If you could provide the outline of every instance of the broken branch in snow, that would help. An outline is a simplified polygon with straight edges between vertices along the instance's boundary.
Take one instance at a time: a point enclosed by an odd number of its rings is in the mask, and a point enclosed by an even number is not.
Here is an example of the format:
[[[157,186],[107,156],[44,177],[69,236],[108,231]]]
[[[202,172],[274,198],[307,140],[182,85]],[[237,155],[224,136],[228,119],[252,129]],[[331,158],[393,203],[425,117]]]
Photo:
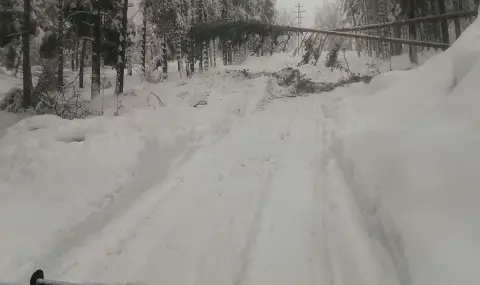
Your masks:
[[[147,104],[149,107],[153,107],[156,110],[155,106],[149,104],[149,99],[151,95],[152,95],[157,98],[157,99],[159,103],[160,107],[166,107],[166,105],[159,97],[159,96],[152,92],[150,92],[150,93],[147,97]]]
[[[192,107],[204,106],[207,105],[207,101],[203,100],[202,100],[198,102]]]

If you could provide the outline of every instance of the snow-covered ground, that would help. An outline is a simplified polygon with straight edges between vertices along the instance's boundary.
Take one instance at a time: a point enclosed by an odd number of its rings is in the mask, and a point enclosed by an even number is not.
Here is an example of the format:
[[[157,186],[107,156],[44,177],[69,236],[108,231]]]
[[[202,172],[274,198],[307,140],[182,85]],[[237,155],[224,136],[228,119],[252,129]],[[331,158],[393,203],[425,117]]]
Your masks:
[[[480,274],[476,268],[480,254],[480,224],[477,220],[480,182],[476,170],[480,168],[478,93],[480,70],[480,24],[477,20],[451,48],[411,71],[387,72],[374,78],[370,84],[359,83],[330,92],[292,98],[271,97],[272,80],[265,75],[251,80],[227,69],[274,72],[299,61],[284,55],[248,59],[242,65],[218,68],[188,80],[172,75],[167,83],[148,84],[136,76],[127,78],[127,95],[119,97],[120,116],[114,116],[118,102],[111,87],[103,96],[92,100],[89,106],[104,112],[103,116],[70,121],[51,116],[37,116],[24,119],[0,133],[0,281],[25,283],[35,269],[42,268],[48,278],[74,282],[143,282],[147,284],[306,284],[416,284],[420,285],[475,284],[480,283]],[[299,68],[315,81],[334,81],[345,74],[330,71],[319,66]],[[365,63],[372,60],[347,53],[352,71],[368,73]],[[392,60],[393,69],[406,69],[406,57]],[[390,62],[376,62],[382,72],[390,69]],[[199,101],[206,101],[206,106],[193,108]],[[12,125],[18,118],[13,118],[3,126]]]

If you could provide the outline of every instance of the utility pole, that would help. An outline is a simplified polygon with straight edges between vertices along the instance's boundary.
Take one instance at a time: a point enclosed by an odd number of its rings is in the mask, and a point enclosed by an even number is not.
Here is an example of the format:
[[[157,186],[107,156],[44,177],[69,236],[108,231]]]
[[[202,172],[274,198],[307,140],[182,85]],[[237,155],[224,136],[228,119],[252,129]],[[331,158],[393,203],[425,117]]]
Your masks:
[[[296,2],[298,3],[294,6],[297,8],[296,11],[292,11],[297,15],[296,17],[297,21],[297,25],[300,29],[302,27],[301,25],[303,17],[302,14],[306,12],[306,10],[302,10],[303,7],[304,6],[299,3],[301,2]],[[301,44],[300,33],[299,31],[297,34],[298,45],[298,49],[300,49]]]

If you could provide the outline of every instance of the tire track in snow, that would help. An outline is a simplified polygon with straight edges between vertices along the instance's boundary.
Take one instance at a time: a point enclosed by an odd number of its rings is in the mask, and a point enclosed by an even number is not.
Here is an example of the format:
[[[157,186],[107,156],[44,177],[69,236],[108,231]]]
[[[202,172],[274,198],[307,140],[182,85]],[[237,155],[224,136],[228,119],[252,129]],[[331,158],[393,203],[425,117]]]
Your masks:
[[[150,188],[158,182],[165,178],[174,160],[178,158],[185,162],[194,151],[192,147],[188,147],[188,142],[193,141],[194,133],[188,133],[185,137],[181,137],[167,148],[159,148],[153,141],[148,141],[144,153],[146,153],[139,170],[139,176],[127,184],[114,191],[112,195],[105,197],[106,205],[101,208],[97,211],[88,216],[81,222],[57,234],[54,240],[50,242],[52,250],[46,251],[45,254],[31,261],[27,264],[22,264],[22,267],[29,269],[20,271],[29,272],[36,268],[42,268],[49,272],[58,272],[60,265],[63,261],[63,256],[67,254],[68,252],[85,243],[85,240],[91,236],[101,232],[105,227],[124,212]],[[246,106],[251,98],[245,98],[239,102],[233,101],[240,107],[241,111],[235,118],[220,122],[220,124],[214,132],[220,131],[219,136],[213,141],[215,142],[221,139],[227,133],[221,130],[229,131],[233,125],[244,117],[247,113]],[[218,93],[227,93],[223,91],[228,88],[227,81],[223,78],[211,92]],[[213,86],[215,78],[210,82],[206,83]],[[167,161],[165,163],[159,166],[158,161]],[[68,267],[76,265],[72,264],[68,265],[66,270],[68,271]],[[30,276],[24,275],[22,280]],[[244,87],[240,86],[243,91]]]
[[[273,174],[270,171],[268,178],[268,182],[263,189],[261,197],[255,212],[254,218],[250,228],[247,235],[246,244],[243,250],[240,258],[241,262],[237,275],[235,276],[233,284],[236,285],[241,285],[245,284],[249,268],[251,265],[253,252],[255,245],[256,247],[257,240],[261,230],[261,224],[263,221],[263,216],[273,190],[272,187]],[[297,108],[288,121],[288,125],[286,130],[278,130],[278,133],[282,141],[287,137],[290,136],[292,125],[294,119],[298,114],[298,110]]]
[[[145,243],[151,243],[150,238],[155,237],[158,241],[151,245],[151,248],[160,248],[161,250],[154,249],[154,252],[159,252],[167,253],[173,249],[168,243],[171,242],[175,243],[173,236],[180,230],[184,230],[182,224],[188,220],[189,214],[183,212],[177,212],[181,209],[173,209],[171,205],[188,200],[192,207],[196,206],[197,202],[187,195],[196,193],[192,192],[192,189],[185,185],[177,187],[161,186],[156,191],[171,193],[166,197],[153,206],[148,216],[136,217],[139,219],[138,224],[134,224],[129,233],[124,236],[126,225],[121,225],[120,220],[127,219],[131,221],[135,219],[135,212],[131,216],[128,212],[112,222],[120,225],[108,225],[108,229],[116,230],[120,229],[123,232],[114,240],[108,236],[110,234],[105,229],[94,238],[101,241],[89,240],[93,244],[83,247],[87,251],[103,251],[103,247],[109,247],[104,255],[86,253],[82,254],[82,248],[76,249],[68,256],[72,259],[64,272],[57,275],[63,275],[63,280],[67,275],[69,280],[76,280],[71,278],[76,276],[82,278],[82,272],[89,272],[89,278],[93,278],[97,281],[97,277],[101,279],[111,280],[107,272],[120,272],[129,276],[134,276],[135,269],[129,267],[137,268],[140,272],[145,270],[138,266],[144,262],[137,262],[133,265],[126,268],[123,259],[123,255],[128,256],[131,252],[131,248],[143,246],[137,242],[139,235],[143,235],[140,239],[145,239]],[[222,204],[214,205],[203,214],[212,216],[213,221],[208,222],[206,226],[214,230],[215,223],[224,224],[224,219],[217,218],[226,214],[225,219],[234,213],[229,212],[225,213],[219,212],[219,215],[214,215],[215,211],[220,211],[223,206]],[[215,145],[222,144],[222,141],[227,138],[233,140],[223,133],[221,136],[214,140],[214,145],[205,146],[205,151],[214,151],[214,153],[209,155],[208,159],[217,156],[221,156],[215,150]],[[205,265],[201,263],[209,261],[203,256],[207,253],[202,253],[203,249],[197,248],[193,261],[198,263],[200,271]],[[265,184],[259,192],[264,196],[263,201],[268,200],[269,180],[272,174],[268,174]],[[146,261],[152,259],[152,265],[159,261],[159,257],[154,255],[150,249],[139,255],[146,257]],[[255,227],[251,225],[251,228],[244,256],[248,256],[249,246],[255,238]],[[162,229],[157,230],[163,233],[158,233],[152,232],[154,224],[162,225]],[[261,202],[256,201],[254,196],[255,203],[258,207],[258,212],[261,213],[263,207]],[[254,155],[261,155],[258,159],[262,160],[265,155],[265,151]],[[271,162],[270,163],[261,163],[266,167],[271,167]],[[147,196],[156,200],[157,194]],[[244,219],[244,217],[240,217],[232,216],[233,219]],[[162,249],[163,245],[168,247],[166,252]],[[259,213],[256,219],[262,220]],[[183,176],[182,171],[175,174]],[[239,129],[242,129],[242,124],[239,123]],[[135,204],[142,204],[140,200]],[[150,220],[145,223],[144,218]],[[238,263],[242,264],[241,257]],[[221,256],[217,256],[217,258],[226,258]],[[229,243],[228,237],[224,237],[228,239],[225,242]],[[238,240],[233,243],[239,244]],[[108,243],[115,244],[113,247]],[[202,184],[201,180],[196,182]],[[171,188],[169,191],[164,188]],[[191,163],[192,159],[186,163]],[[253,196],[258,195],[253,192]],[[105,270],[105,275],[101,272]],[[213,193],[204,193],[210,195]],[[167,216],[169,218],[160,218]],[[138,251],[143,252],[141,248]],[[226,150],[231,151],[228,147]],[[222,254],[221,252],[214,254]],[[79,254],[76,257],[75,253]],[[108,235],[104,237],[101,235]],[[239,265],[241,267],[246,265]],[[195,279],[198,277],[191,277]],[[258,177],[263,180],[260,176]]]
[[[315,204],[313,200],[316,191],[314,183],[315,179],[315,160],[320,144],[316,117],[318,111],[308,98],[297,98],[288,102],[281,111],[292,114],[287,131],[288,135],[282,141],[282,161],[272,181],[272,191],[260,224],[260,230],[251,251],[251,257],[241,284],[249,285],[258,284],[313,284],[316,277],[315,272],[320,270],[314,249],[318,245],[315,240],[315,229],[318,225],[314,223]]]
[[[313,234],[312,239],[312,257],[315,261],[312,265],[313,284],[321,284],[330,285],[334,284],[332,277],[333,269],[326,233],[325,214],[326,216],[328,205],[328,200],[325,194],[325,180],[327,160],[329,159],[328,154],[329,140],[330,132],[328,126],[328,120],[323,111],[322,105],[323,97],[316,104],[316,116],[315,120],[316,132],[316,141],[319,142],[318,150],[315,156],[314,165],[314,193],[312,201],[313,214],[312,221]]]
[[[114,192],[114,196],[110,196],[108,203],[105,207],[95,212],[88,216],[81,222],[70,228],[66,229],[59,233],[51,243],[52,250],[32,262],[30,269],[41,268],[48,272],[58,272],[63,262],[62,258],[70,251],[83,244],[86,239],[90,236],[100,232],[110,223],[119,217],[123,212],[127,211],[142,194],[156,183],[166,177],[169,170],[178,160],[185,160],[184,156],[188,156],[192,153],[187,144],[191,138],[191,132],[184,137],[180,137],[180,142],[175,142],[165,148],[159,148],[158,142],[151,140],[147,140],[145,149],[142,152],[142,157],[140,166],[138,170],[139,175],[134,179]],[[155,162],[160,159],[167,163],[159,165]],[[25,275],[23,279],[29,278],[29,275]]]
[[[343,142],[338,133],[333,131],[338,129],[339,121],[338,107],[339,101],[334,98],[327,99],[327,103],[321,105],[326,117],[325,129],[328,133],[323,165],[325,175],[323,182],[325,189],[324,212],[323,223],[326,230],[325,243],[331,259],[332,271],[331,284],[386,284],[410,284],[411,280],[406,260],[401,246],[398,242],[395,230],[391,231],[393,226],[385,216],[381,217],[377,208],[380,208],[378,196],[371,200],[364,195],[372,191],[363,188],[356,176],[354,166],[344,149]]]
[[[142,242],[136,242],[128,247],[139,256],[146,256],[146,260],[139,265],[140,270],[136,276],[141,276],[152,282],[157,282],[188,284],[221,284],[220,280],[230,283],[240,274],[242,266],[248,261],[249,246],[255,238],[256,221],[260,220],[264,202],[268,199],[269,184],[274,170],[270,169],[265,177],[256,177],[255,169],[270,168],[272,162],[251,161],[252,165],[239,166],[228,158],[224,163],[231,164],[231,176],[226,174],[221,180],[221,184],[235,189],[227,189],[220,199],[216,193],[218,188],[212,180],[216,172],[201,171],[196,176],[187,169],[197,169],[196,165],[180,172],[185,178],[185,183],[164,205],[165,207],[154,214],[152,222],[146,227],[142,238],[147,243],[155,241],[150,247],[150,253],[139,247]],[[250,179],[250,188],[234,187],[233,183],[239,179]],[[202,164],[204,159],[211,159],[212,155],[202,155],[202,158],[194,157],[190,163],[197,164]],[[201,151],[218,151],[221,146],[211,146]],[[252,202],[255,210],[253,216],[247,210]],[[180,203],[191,212],[186,212],[177,207]],[[237,170],[246,171],[245,176],[238,176]],[[197,185],[199,189],[192,189],[191,185]],[[243,249],[238,251],[239,245],[243,245]],[[262,183],[261,187],[257,188],[258,182]],[[223,147],[227,152],[231,149]],[[152,227],[158,226],[157,231]],[[223,163],[219,168],[224,168]],[[115,267],[111,272],[116,272]]]
[[[247,271],[251,256],[252,247],[255,243],[258,237],[260,230],[260,224],[262,220],[265,209],[271,192],[272,172],[269,172],[265,186],[262,191],[262,193],[254,214],[253,221],[247,235],[246,244],[241,253],[240,260],[240,266],[237,275],[235,276],[233,284],[236,285],[240,285],[244,284]]]

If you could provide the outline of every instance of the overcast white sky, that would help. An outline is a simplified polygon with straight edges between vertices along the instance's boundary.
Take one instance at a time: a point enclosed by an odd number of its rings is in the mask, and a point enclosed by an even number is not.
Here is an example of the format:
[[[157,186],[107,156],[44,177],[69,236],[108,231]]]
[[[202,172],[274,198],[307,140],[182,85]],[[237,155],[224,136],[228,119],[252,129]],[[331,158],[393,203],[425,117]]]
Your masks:
[[[303,7],[306,12],[301,14],[303,15],[302,23],[302,27],[309,27],[313,26],[314,22],[315,12],[316,11],[315,6],[321,6],[323,2],[329,0],[298,0]],[[297,16],[292,12],[296,10],[295,5],[297,4],[297,0],[277,0],[277,7],[280,9],[284,8],[288,12],[292,14],[295,18]],[[129,15],[130,17],[136,12],[137,8],[129,8]],[[140,1],[140,0],[130,0],[136,7]],[[141,15],[138,15],[136,21],[141,21]]]
[[[303,4],[303,10],[307,11],[301,15],[305,18],[303,19],[302,20],[302,27],[310,27],[314,24],[315,10],[316,12],[315,6],[321,6],[321,5],[324,0],[277,0],[277,4],[278,8],[283,8],[287,11],[292,13],[292,15],[296,17],[296,15],[294,15],[293,11],[296,11],[297,8],[295,6],[299,1],[302,6]]]

